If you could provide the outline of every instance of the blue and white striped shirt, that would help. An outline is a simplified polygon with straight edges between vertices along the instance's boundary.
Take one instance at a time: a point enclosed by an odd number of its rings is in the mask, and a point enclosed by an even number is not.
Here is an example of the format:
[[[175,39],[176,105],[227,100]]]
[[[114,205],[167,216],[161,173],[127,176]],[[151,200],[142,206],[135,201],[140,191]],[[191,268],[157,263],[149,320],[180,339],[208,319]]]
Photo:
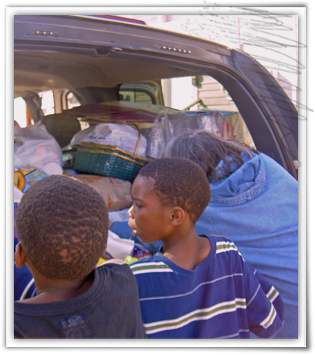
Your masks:
[[[131,264],[131,268],[137,280],[139,291],[141,311],[144,325],[148,338],[169,338],[173,339],[184,338],[250,338],[250,331],[263,338],[273,338],[283,326],[284,305],[279,294],[252,266],[245,262],[234,243],[227,238],[211,236],[209,238],[211,245],[211,250],[208,256],[193,270],[187,270],[178,266],[160,253]]]

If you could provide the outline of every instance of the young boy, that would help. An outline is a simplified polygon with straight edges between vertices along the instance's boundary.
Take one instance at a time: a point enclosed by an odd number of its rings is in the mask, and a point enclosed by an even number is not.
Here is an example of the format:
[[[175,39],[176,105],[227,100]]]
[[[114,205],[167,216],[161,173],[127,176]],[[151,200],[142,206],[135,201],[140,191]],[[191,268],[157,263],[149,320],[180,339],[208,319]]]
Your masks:
[[[106,248],[108,229],[108,210],[101,196],[91,186],[66,176],[54,175],[37,182],[26,191],[22,198],[16,214],[16,230],[19,241],[15,254],[16,266],[20,268],[25,264],[34,277],[37,296],[14,303],[14,330],[15,338],[146,338],[141,318],[136,280],[127,264],[111,260],[96,268],[96,264]]]
[[[250,338],[250,331],[263,338],[273,338],[283,326],[283,303],[277,291],[255,270],[245,262],[233,242],[222,236],[197,236],[194,225],[210,201],[210,190],[208,181],[204,172],[198,165],[184,158],[167,158],[153,160],[141,168],[132,186],[133,204],[129,211],[129,224],[134,234],[139,236],[145,244],[160,240],[164,243],[159,253],[132,264],[131,268],[137,280],[139,291],[141,311],[145,329],[149,338]]]

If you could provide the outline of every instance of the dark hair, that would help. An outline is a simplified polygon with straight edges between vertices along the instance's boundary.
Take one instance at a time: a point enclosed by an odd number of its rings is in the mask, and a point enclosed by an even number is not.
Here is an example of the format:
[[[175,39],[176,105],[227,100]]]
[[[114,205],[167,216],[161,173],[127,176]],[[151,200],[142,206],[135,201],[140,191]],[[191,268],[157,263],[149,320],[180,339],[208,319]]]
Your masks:
[[[149,179],[154,179],[153,191],[156,193],[160,200],[162,205],[167,206],[175,205],[180,207],[189,213],[190,218],[193,223],[197,221],[208,204],[210,200],[210,186],[206,176],[202,169],[195,163],[184,158],[162,158],[152,160],[139,170],[139,175]]]
[[[103,199],[95,189],[82,182],[70,177],[61,175],[53,175],[36,182],[26,191],[22,198],[16,213],[16,229],[18,238],[22,245],[27,256],[37,270],[47,278],[73,280],[86,276],[93,270],[106,246],[108,231],[108,209]]]
[[[229,175],[231,162],[234,161],[240,166],[244,163],[241,153],[246,152],[250,157],[252,156],[251,152],[253,151],[250,147],[237,141],[230,140],[226,140],[206,131],[193,131],[171,139],[166,146],[164,153],[164,157],[184,157],[198,164],[205,172],[208,178],[212,177],[216,180]],[[216,169],[217,165],[222,159],[225,163],[219,173]]]

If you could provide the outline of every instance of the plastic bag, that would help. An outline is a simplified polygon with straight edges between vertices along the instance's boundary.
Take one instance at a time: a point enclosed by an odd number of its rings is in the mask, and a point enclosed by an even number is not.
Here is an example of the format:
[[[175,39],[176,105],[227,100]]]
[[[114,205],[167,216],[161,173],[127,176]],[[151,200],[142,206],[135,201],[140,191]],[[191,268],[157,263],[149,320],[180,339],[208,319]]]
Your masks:
[[[113,257],[118,259],[123,260],[129,255],[131,254],[134,248],[135,242],[132,240],[123,239],[119,238],[119,236],[109,230],[108,233],[108,238],[106,251]]]
[[[112,124],[102,123],[95,126],[93,131],[86,136],[83,140],[83,142],[115,146],[133,154],[135,151],[138,142],[139,136],[138,131],[134,128],[128,125],[122,124]],[[137,153],[137,155],[142,157],[146,157],[146,151],[147,141],[145,137],[141,134],[140,142]]]
[[[163,155],[166,146],[172,137],[177,136],[197,128],[197,124],[193,121],[189,115],[185,113],[180,111],[175,113],[167,109],[163,109],[156,117],[153,123],[153,127],[148,131],[147,136],[147,140],[148,140],[146,153],[147,157],[152,158],[161,158]]]
[[[121,180],[116,178],[112,178],[95,175],[81,174],[71,176],[71,177],[88,184],[96,190],[102,197],[107,205],[109,211],[116,211],[130,207],[132,203],[131,190],[131,183],[127,181]]]
[[[233,131],[238,141],[245,143],[253,147],[255,147],[254,143],[244,122],[239,113],[228,113],[207,111],[197,112],[179,112],[175,114],[166,110],[161,110],[154,120],[153,127],[149,129],[146,135],[147,139],[147,148],[146,155],[150,158],[160,158],[163,156],[166,146],[171,139],[176,136],[181,136],[182,134],[198,130],[202,130],[210,132],[220,137],[223,137],[223,126],[225,122],[231,122],[233,127]]]
[[[166,112],[162,112],[154,119],[154,125],[148,132],[148,140],[146,152],[146,156],[150,158],[161,158],[165,149],[166,142],[169,140],[172,134],[171,129],[170,121]]]
[[[86,136],[94,131],[95,127],[96,126],[91,126],[87,128],[76,133],[72,138],[69,145],[72,146],[80,144],[86,137]]]
[[[56,174],[62,174],[62,151],[58,143],[53,136],[49,134],[44,124],[37,123],[39,124],[32,125],[22,128],[14,125],[14,166],[21,169],[34,168],[42,171],[49,175]]]

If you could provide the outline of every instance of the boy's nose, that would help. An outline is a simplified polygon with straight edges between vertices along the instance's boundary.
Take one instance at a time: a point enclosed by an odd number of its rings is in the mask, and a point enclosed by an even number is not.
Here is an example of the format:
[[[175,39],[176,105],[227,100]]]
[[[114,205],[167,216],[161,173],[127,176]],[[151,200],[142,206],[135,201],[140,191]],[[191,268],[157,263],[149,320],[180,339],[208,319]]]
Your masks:
[[[133,215],[133,204],[129,209],[127,213],[129,217],[133,219],[134,218]]]

